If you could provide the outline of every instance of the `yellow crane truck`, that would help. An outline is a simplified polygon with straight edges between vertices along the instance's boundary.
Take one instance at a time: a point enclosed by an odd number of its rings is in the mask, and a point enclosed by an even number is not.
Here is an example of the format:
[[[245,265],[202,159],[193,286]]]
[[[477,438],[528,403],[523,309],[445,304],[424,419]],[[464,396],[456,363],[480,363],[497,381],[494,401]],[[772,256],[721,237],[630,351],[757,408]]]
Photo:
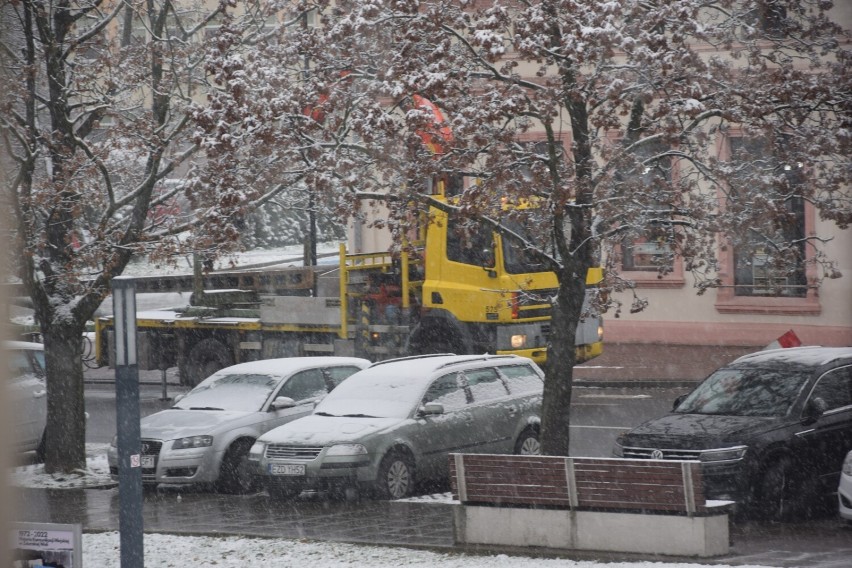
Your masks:
[[[488,228],[468,233],[463,239],[447,213],[433,207],[417,241],[410,242],[401,253],[351,254],[341,244],[338,265],[203,274],[203,292],[196,276],[142,277],[135,280],[137,293],[195,290],[187,307],[137,313],[138,357],[140,370],[178,367],[182,384],[194,385],[220,368],[241,362],[278,357],[312,355],[355,355],[377,360],[406,355],[438,352],[518,354],[543,364],[550,330],[551,300],[558,284],[554,273],[538,269],[521,250]],[[603,328],[600,316],[589,316],[579,326],[576,339],[578,361],[588,360],[602,353]],[[112,317],[96,320],[96,351],[99,364],[108,365],[112,348]],[[587,276],[587,301],[602,277],[602,269],[592,269]]]

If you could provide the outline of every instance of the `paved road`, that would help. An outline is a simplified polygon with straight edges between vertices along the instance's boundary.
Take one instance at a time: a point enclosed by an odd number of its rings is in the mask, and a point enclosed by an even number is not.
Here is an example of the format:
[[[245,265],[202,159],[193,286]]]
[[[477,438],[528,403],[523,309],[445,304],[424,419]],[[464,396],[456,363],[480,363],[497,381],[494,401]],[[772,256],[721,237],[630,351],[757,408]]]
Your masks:
[[[572,409],[572,454],[587,456],[609,456],[614,440],[619,433],[649,419],[663,415],[671,408],[673,400],[679,395],[688,392],[688,388],[682,386],[645,388],[605,388],[584,386],[575,388]],[[107,443],[111,441],[116,430],[115,388],[113,383],[104,380],[109,374],[100,370],[97,375],[102,380],[88,383],[85,390],[86,410],[89,415],[87,426],[87,443]],[[159,371],[142,373],[144,381],[140,386],[140,413],[143,417],[171,406],[173,400],[163,400],[163,387],[159,380]],[[180,387],[173,376],[169,375],[165,393],[168,399],[186,391],[186,387]]]

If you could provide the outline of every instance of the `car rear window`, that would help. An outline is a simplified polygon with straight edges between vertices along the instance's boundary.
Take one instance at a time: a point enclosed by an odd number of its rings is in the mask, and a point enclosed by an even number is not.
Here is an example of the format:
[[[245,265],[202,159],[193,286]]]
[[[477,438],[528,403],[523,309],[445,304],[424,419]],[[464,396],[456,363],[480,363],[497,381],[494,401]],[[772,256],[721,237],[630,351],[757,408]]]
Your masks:
[[[513,365],[509,366],[500,366],[498,370],[506,377],[508,386],[512,394],[524,394],[541,393],[543,389],[543,381],[539,375],[528,365]]]
[[[495,370],[491,368],[485,368],[483,369],[467,370],[464,373],[473,398],[474,402],[483,402],[504,397],[509,394],[507,388]]]

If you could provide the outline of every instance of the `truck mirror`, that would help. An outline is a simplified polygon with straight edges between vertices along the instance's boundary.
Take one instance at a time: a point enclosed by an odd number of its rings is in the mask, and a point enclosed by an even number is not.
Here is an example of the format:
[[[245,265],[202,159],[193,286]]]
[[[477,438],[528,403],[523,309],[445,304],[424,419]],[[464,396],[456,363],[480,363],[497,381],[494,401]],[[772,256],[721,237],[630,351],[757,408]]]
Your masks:
[[[495,266],[495,261],[494,257],[493,250],[489,248],[486,248],[482,250],[480,258],[482,259],[483,267],[487,268],[491,268]]]

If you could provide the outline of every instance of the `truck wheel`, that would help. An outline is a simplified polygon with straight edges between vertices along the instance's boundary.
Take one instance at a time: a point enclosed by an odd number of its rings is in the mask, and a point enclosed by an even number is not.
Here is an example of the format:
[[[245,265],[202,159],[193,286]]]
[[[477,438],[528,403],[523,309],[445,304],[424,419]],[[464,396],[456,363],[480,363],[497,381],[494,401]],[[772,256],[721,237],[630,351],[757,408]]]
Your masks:
[[[416,355],[425,355],[441,353],[447,353],[464,354],[468,351],[458,333],[445,326],[424,326],[420,324],[413,330],[409,347],[411,354]]]
[[[221,465],[216,487],[220,492],[232,494],[244,494],[255,490],[256,485],[248,464],[248,453],[254,440],[241,440],[232,444],[226,452]]]
[[[233,360],[229,349],[221,342],[212,338],[207,338],[197,343],[191,350],[187,362],[186,375],[189,383],[187,386],[194,387],[210,375],[223,368],[233,365]]]

